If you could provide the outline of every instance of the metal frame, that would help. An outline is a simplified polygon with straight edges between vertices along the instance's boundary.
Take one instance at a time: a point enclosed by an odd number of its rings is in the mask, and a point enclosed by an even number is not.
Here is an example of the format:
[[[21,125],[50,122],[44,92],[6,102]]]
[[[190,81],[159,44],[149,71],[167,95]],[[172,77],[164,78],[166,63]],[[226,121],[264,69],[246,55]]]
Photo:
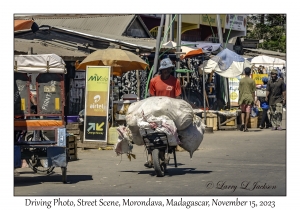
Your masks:
[[[57,126],[15,126],[14,129],[16,131],[24,130],[25,131],[55,131],[55,135],[54,140],[45,141],[41,141],[19,142],[15,141],[14,146],[14,167],[16,168],[21,167],[21,160],[28,158],[28,151],[32,155],[36,155],[38,159],[42,159],[47,160],[47,166],[61,167],[62,173],[62,179],[63,183],[67,182],[66,176],[67,172],[67,158],[66,135],[66,129],[64,125],[59,125]],[[60,79],[61,80],[57,81],[60,88],[60,103],[59,114],[43,114],[39,108],[39,106],[37,106],[37,114],[32,114],[30,107],[30,98],[27,99],[28,102],[26,111],[30,114],[17,115],[24,117],[40,117],[55,116],[59,117],[61,121],[65,124],[64,119],[65,93],[64,95],[64,75],[60,73]],[[39,91],[40,83],[36,81],[36,88],[37,92],[36,99],[38,105],[39,102]],[[29,151],[28,148],[38,149],[42,149],[45,151],[39,154],[39,151],[35,152],[35,150]],[[28,81],[26,86],[28,93],[29,98],[30,96],[29,83],[29,76]],[[32,119],[18,119],[18,121],[29,121]],[[42,74],[40,73],[37,78]],[[39,120],[38,118],[33,120]]]

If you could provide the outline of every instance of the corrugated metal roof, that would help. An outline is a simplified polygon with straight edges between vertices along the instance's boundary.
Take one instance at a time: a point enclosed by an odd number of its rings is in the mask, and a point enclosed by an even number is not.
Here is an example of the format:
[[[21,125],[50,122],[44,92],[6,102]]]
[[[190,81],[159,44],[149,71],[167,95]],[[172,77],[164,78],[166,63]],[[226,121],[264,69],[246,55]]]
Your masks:
[[[284,60],[286,60],[286,53],[284,53],[273,51],[261,49],[244,48],[242,49],[244,49],[244,53],[247,54],[247,50],[248,52],[252,52],[252,56],[254,55],[256,55],[254,56],[263,54],[268,55],[272,57],[276,57],[280,58]]]
[[[23,54],[27,52],[31,46],[33,49],[33,53],[36,54],[51,54],[53,53],[57,55],[62,57],[64,59],[69,58],[66,60],[73,60],[72,57],[76,60],[77,59],[84,58],[90,53],[86,53],[82,51],[77,50],[77,48],[71,46],[61,45],[52,41],[47,41],[47,42],[40,40],[28,40],[15,38],[14,41],[14,48],[15,54]]]
[[[44,25],[54,26],[67,28],[71,29],[76,30],[80,29],[86,31],[92,31],[100,33],[119,35],[120,37],[126,30],[126,29],[135,18],[135,15],[129,15],[123,14],[125,15],[88,15],[66,16],[34,16],[34,20],[39,26]]]
[[[80,29],[72,30],[66,27],[55,27],[52,29],[64,30],[67,32],[73,33],[78,35],[82,35],[101,39],[105,39],[113,43],[120,44],[118,45],[126,46],[126,42],[129,48],[130,47],[135,47],[132,45],[136,45],[136,48],[141,48],[154,49],[156,46],[156,39],[142,38],[135,38],[117,35],[112,34],[108,34],[100,33],[96,31],[87,31],[83,29]]]

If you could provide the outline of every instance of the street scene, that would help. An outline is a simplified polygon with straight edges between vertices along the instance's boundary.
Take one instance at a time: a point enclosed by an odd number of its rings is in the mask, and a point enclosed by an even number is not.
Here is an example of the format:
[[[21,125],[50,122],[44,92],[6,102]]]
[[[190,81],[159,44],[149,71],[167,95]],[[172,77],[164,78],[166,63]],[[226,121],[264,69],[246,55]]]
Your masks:
[[[277,208],[275,198],[287,197],[287,100],[286,15],[282,14],[32,14],[14,14],[14,79],[14,110],[13,197],[25,198],[25,206],[53,207],[60,206],[79,206],[130,207],[134,206],[179,207],[189,208],[199,206],[205,207],[236,206],[271,208]],[[210,196],[224,196],[223,200],[205,200]],[[36,200],[37,196],[58,197],[51,201],[46,199]],[[69,201],[67,196],[79,196],[79,200]],[[260,197],[260,202],[246,200],[252,197]],[[134,197],[146,198],[138,202]],[[108,199],[107,196],[115,196],[116,200]],[[229,203],[224,200],[229,197]]]
[[[201,145],[191,160],[187,151],[177,152],[178,165],[176,169],[172,158],[165,177],[156,177],[154,170],[143,166],[146,159],[145,148],[141,146],[134,146],[133,151],[136,155],[136,159],[129,160],[126,155],[118,156],[111,150],[86,149],[78,151],[78,160],[68,163],[68,184],[62,184],[60,168],[55,169],[53,174],[46,176],[36,174],[29,168],[16,169],[21,173],[14,180],[14,195],[19,196],[91,196],[247,196],[286,196],[286,132],[273,131],[269,130],[252,129],[247,133],[236,131],[217,131],[205,134]]]

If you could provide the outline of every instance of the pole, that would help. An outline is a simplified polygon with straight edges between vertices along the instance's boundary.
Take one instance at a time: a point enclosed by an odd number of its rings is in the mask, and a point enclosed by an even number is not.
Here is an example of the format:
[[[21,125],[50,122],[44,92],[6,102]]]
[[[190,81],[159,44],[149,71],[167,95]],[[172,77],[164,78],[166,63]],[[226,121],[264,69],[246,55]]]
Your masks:
[[[169,20],[170,19],[169,16],[171,16],[167,14],[166,16],[164,30],[164,37],[163,35],[164,39],[166,36],[166,42],[169,41],[168,38],[168,34]]]
[[[203,98],[203,107],[204,111],[203,109],[204,113],[204,124],[206,124],[206,104],[205,100],[206,102],[205,93],[205,79],[204,64],[204,54],[202,54],[202,72],[203,78],[202,76],[203,80],[202,78],[203,82],[202,80],[203,84],[203,92],[202,90]]]
[[[159,55],[161,35],[161,31],[164,20],[164,15],[162,15],[161,18],[160,26],[159,26],[157,35],[156,40],[156,44],[155,55],[153,68],[152,75],[152,79],[155,74],[157,70],[158,59]]]
[[[170,32],[170,36],[169,40],[174,41],[174,24],[172,21],[171,25],[172,23]],[[172,15],[174,14],[170,15],[170,23],[173,19],[174,15]]]
[[[176,59],[176,69],[180,69],[180,56],[179,52],[181,52],[181,14],[178,15],[177,28],[177,47],[176,52],[177,50]]]
[[[217,14],[217,25],[218,33],[219,43],[221,43],[221,46],[224,47],[223,44],[224,44],[223,41],[223,35],[221,23],[220,18],[220,16],[221,15]],[[225,90],[227,101],[227,108],[229,107],[230,109],[230,102],[229,91],[229,87],[228,78],[224,78],[225,80],[225,86],[226,86]]]
[[[222,48],[223,46],[223,37],[221,23],[220,19],[220,15],[217,14],[217,27],[218,33],[219,43],[221,43]]]

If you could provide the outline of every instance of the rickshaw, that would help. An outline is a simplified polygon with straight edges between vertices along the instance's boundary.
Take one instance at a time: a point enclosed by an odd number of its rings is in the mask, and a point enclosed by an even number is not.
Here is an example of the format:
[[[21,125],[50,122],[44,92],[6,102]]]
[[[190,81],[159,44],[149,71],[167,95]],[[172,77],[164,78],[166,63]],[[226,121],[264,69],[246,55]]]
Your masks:
[[[55,167],[61,167],[62,177],[63,184],[67,182],[67,162],[66,132],[64,116],[65,97],[64,90],[64,75],[66,72],[65,64],[61,57],[54,54],[42,54],[38,55],[18,55],[14,56],[14,168],[21,168],[25,160],[28,165],[34,172],[49,175]],[[30,98],[31,92],[30,87],[35,83],[36,101],[36,106],[32,106]],[[30,81],[33,77],[35,81]]]

